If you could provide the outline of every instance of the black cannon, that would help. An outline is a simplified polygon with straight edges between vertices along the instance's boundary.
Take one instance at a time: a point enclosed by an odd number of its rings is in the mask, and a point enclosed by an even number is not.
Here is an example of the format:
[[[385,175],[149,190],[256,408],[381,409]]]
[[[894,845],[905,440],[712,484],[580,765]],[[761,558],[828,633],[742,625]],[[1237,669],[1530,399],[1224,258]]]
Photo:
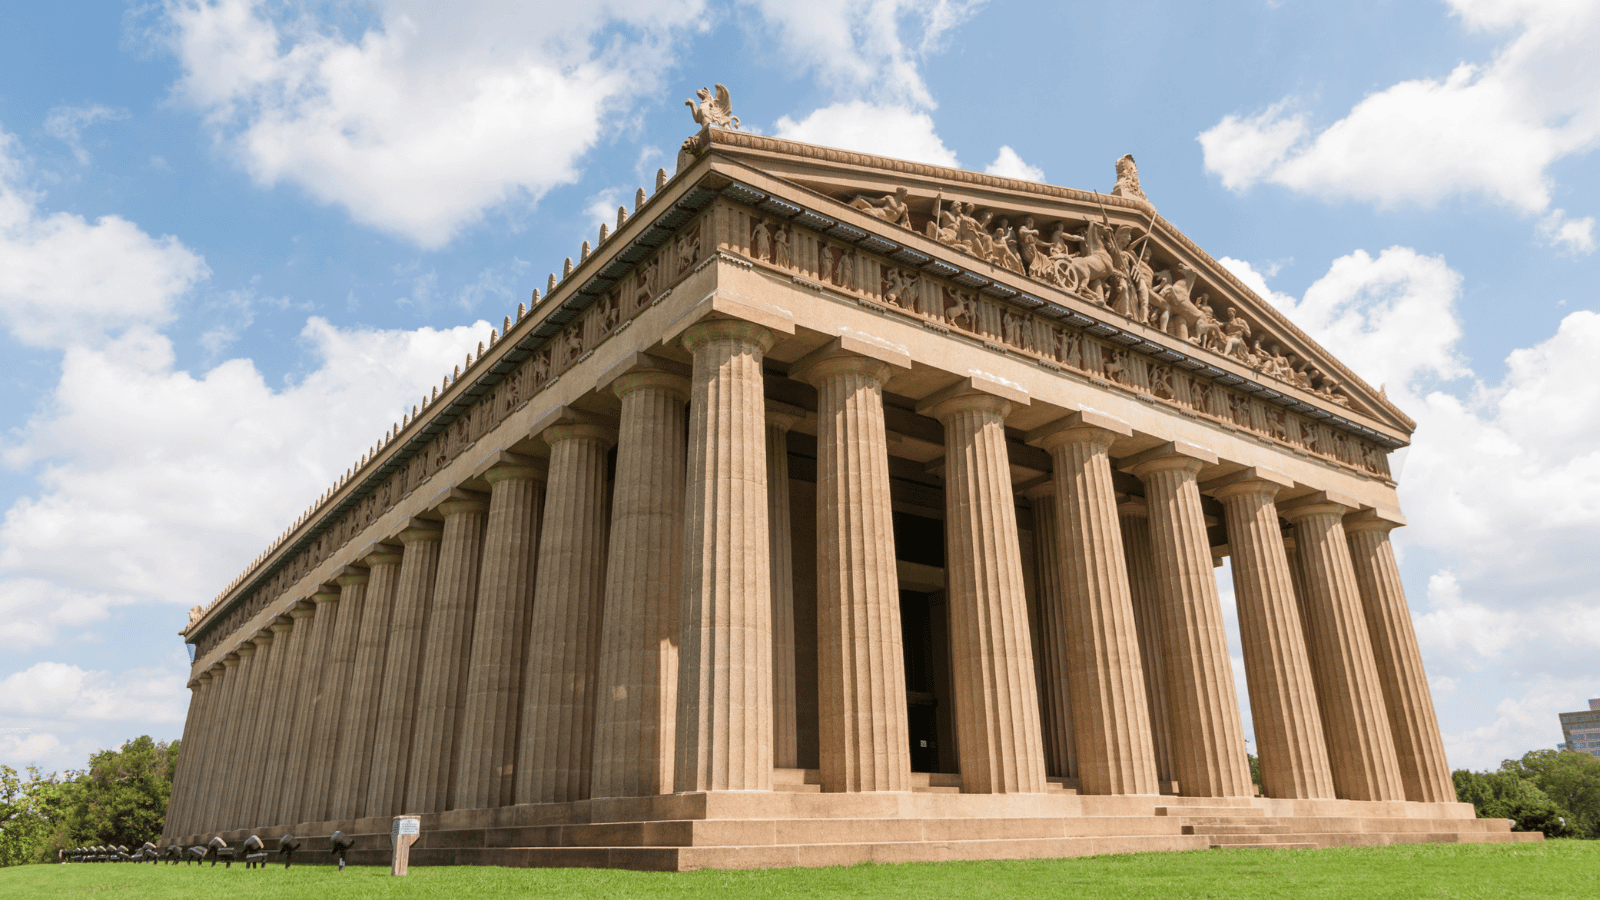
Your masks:
[[[330,852],[337,857],[339,870],[343,872],[346,862],[346,853],[353,845],[353,838],[340,831],[335,831],[330,838]]]
[[[279,845],[278,849],[284,861],[285,870],[289,868],[292,860],[292,854],[301,847],[301,840],[291,835],[286,833],[279,838]]]

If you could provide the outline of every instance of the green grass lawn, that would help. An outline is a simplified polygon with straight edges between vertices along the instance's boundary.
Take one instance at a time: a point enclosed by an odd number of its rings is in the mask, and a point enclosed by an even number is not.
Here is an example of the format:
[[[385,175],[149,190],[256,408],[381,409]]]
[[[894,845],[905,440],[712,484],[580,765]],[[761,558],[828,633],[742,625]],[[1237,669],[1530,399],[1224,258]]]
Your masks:
[[[264,871],[246,871],[240,863],[229,869],[117,864],[41,865],[0,869],[0,898],[67,900],[253,898],[471,898],[572,897],[576,898],[793,897],[999,898],[1006,897],[1137,898],[1149,900],[1197,897],[1230,898],[1361,898],[1600,897],[1600,842],[1562,840],[1531,844],[1440,844],[1301,851],[1220,850],[1119,855],[1057,860],[909,864],[729,872],[641,873],[600,870],[464,867],[416,868],[405,878],[391,878],[384,868],[351,867],[342,874],[327,866],[271,867]]]

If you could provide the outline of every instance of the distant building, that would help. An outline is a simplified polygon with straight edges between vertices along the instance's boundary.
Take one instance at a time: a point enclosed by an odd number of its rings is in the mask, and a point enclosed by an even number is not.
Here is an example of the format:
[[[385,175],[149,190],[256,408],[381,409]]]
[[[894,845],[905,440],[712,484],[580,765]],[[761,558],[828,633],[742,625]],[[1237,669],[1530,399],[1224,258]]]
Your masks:
[[[1565,743],[1557,745],[1559,750],[1569,750],[1600,756],[1600,697],[1588,700],[1589,709],[1585,711],[1559,713]]]

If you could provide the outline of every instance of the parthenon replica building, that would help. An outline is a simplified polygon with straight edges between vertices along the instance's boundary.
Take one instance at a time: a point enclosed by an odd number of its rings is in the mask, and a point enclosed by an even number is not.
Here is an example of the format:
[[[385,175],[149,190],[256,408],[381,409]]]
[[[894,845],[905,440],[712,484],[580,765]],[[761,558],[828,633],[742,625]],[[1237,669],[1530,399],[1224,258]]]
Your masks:
[[[353,861],[386,861],[392,816],[421,815],[412,864],[584,865],[668,870],[940,859],[1043,857],[1225,845],[1288,846],[1527,839],[1457,801],[1389,536],[1402,521],[1387,455],[1408,443],[1414,423],[1155,212],[1126,156],[1110,193],[1076,190],[786,141],[737,130],[721,87],[701,104],[676,166],[536,293],[189,624],[193,693],[163,842],[186,845],[247,837],[354,835]],[[1253,784],[1214,567],[1230,561],[1261,777]]]

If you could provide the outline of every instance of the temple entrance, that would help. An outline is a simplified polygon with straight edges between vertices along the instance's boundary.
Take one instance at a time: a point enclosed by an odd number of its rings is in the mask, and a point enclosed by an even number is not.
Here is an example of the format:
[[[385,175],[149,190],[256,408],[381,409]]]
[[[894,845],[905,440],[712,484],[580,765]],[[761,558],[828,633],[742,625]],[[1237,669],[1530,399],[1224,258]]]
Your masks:
[[[910,763],[913,772],[954,773],[958,771],[954,732],[954,709],[951,686],[948,621],[945,599],[943,521],[904,512],[895,512],[894,519],[900,588],[899,595],[905,680],[907,696]]]

